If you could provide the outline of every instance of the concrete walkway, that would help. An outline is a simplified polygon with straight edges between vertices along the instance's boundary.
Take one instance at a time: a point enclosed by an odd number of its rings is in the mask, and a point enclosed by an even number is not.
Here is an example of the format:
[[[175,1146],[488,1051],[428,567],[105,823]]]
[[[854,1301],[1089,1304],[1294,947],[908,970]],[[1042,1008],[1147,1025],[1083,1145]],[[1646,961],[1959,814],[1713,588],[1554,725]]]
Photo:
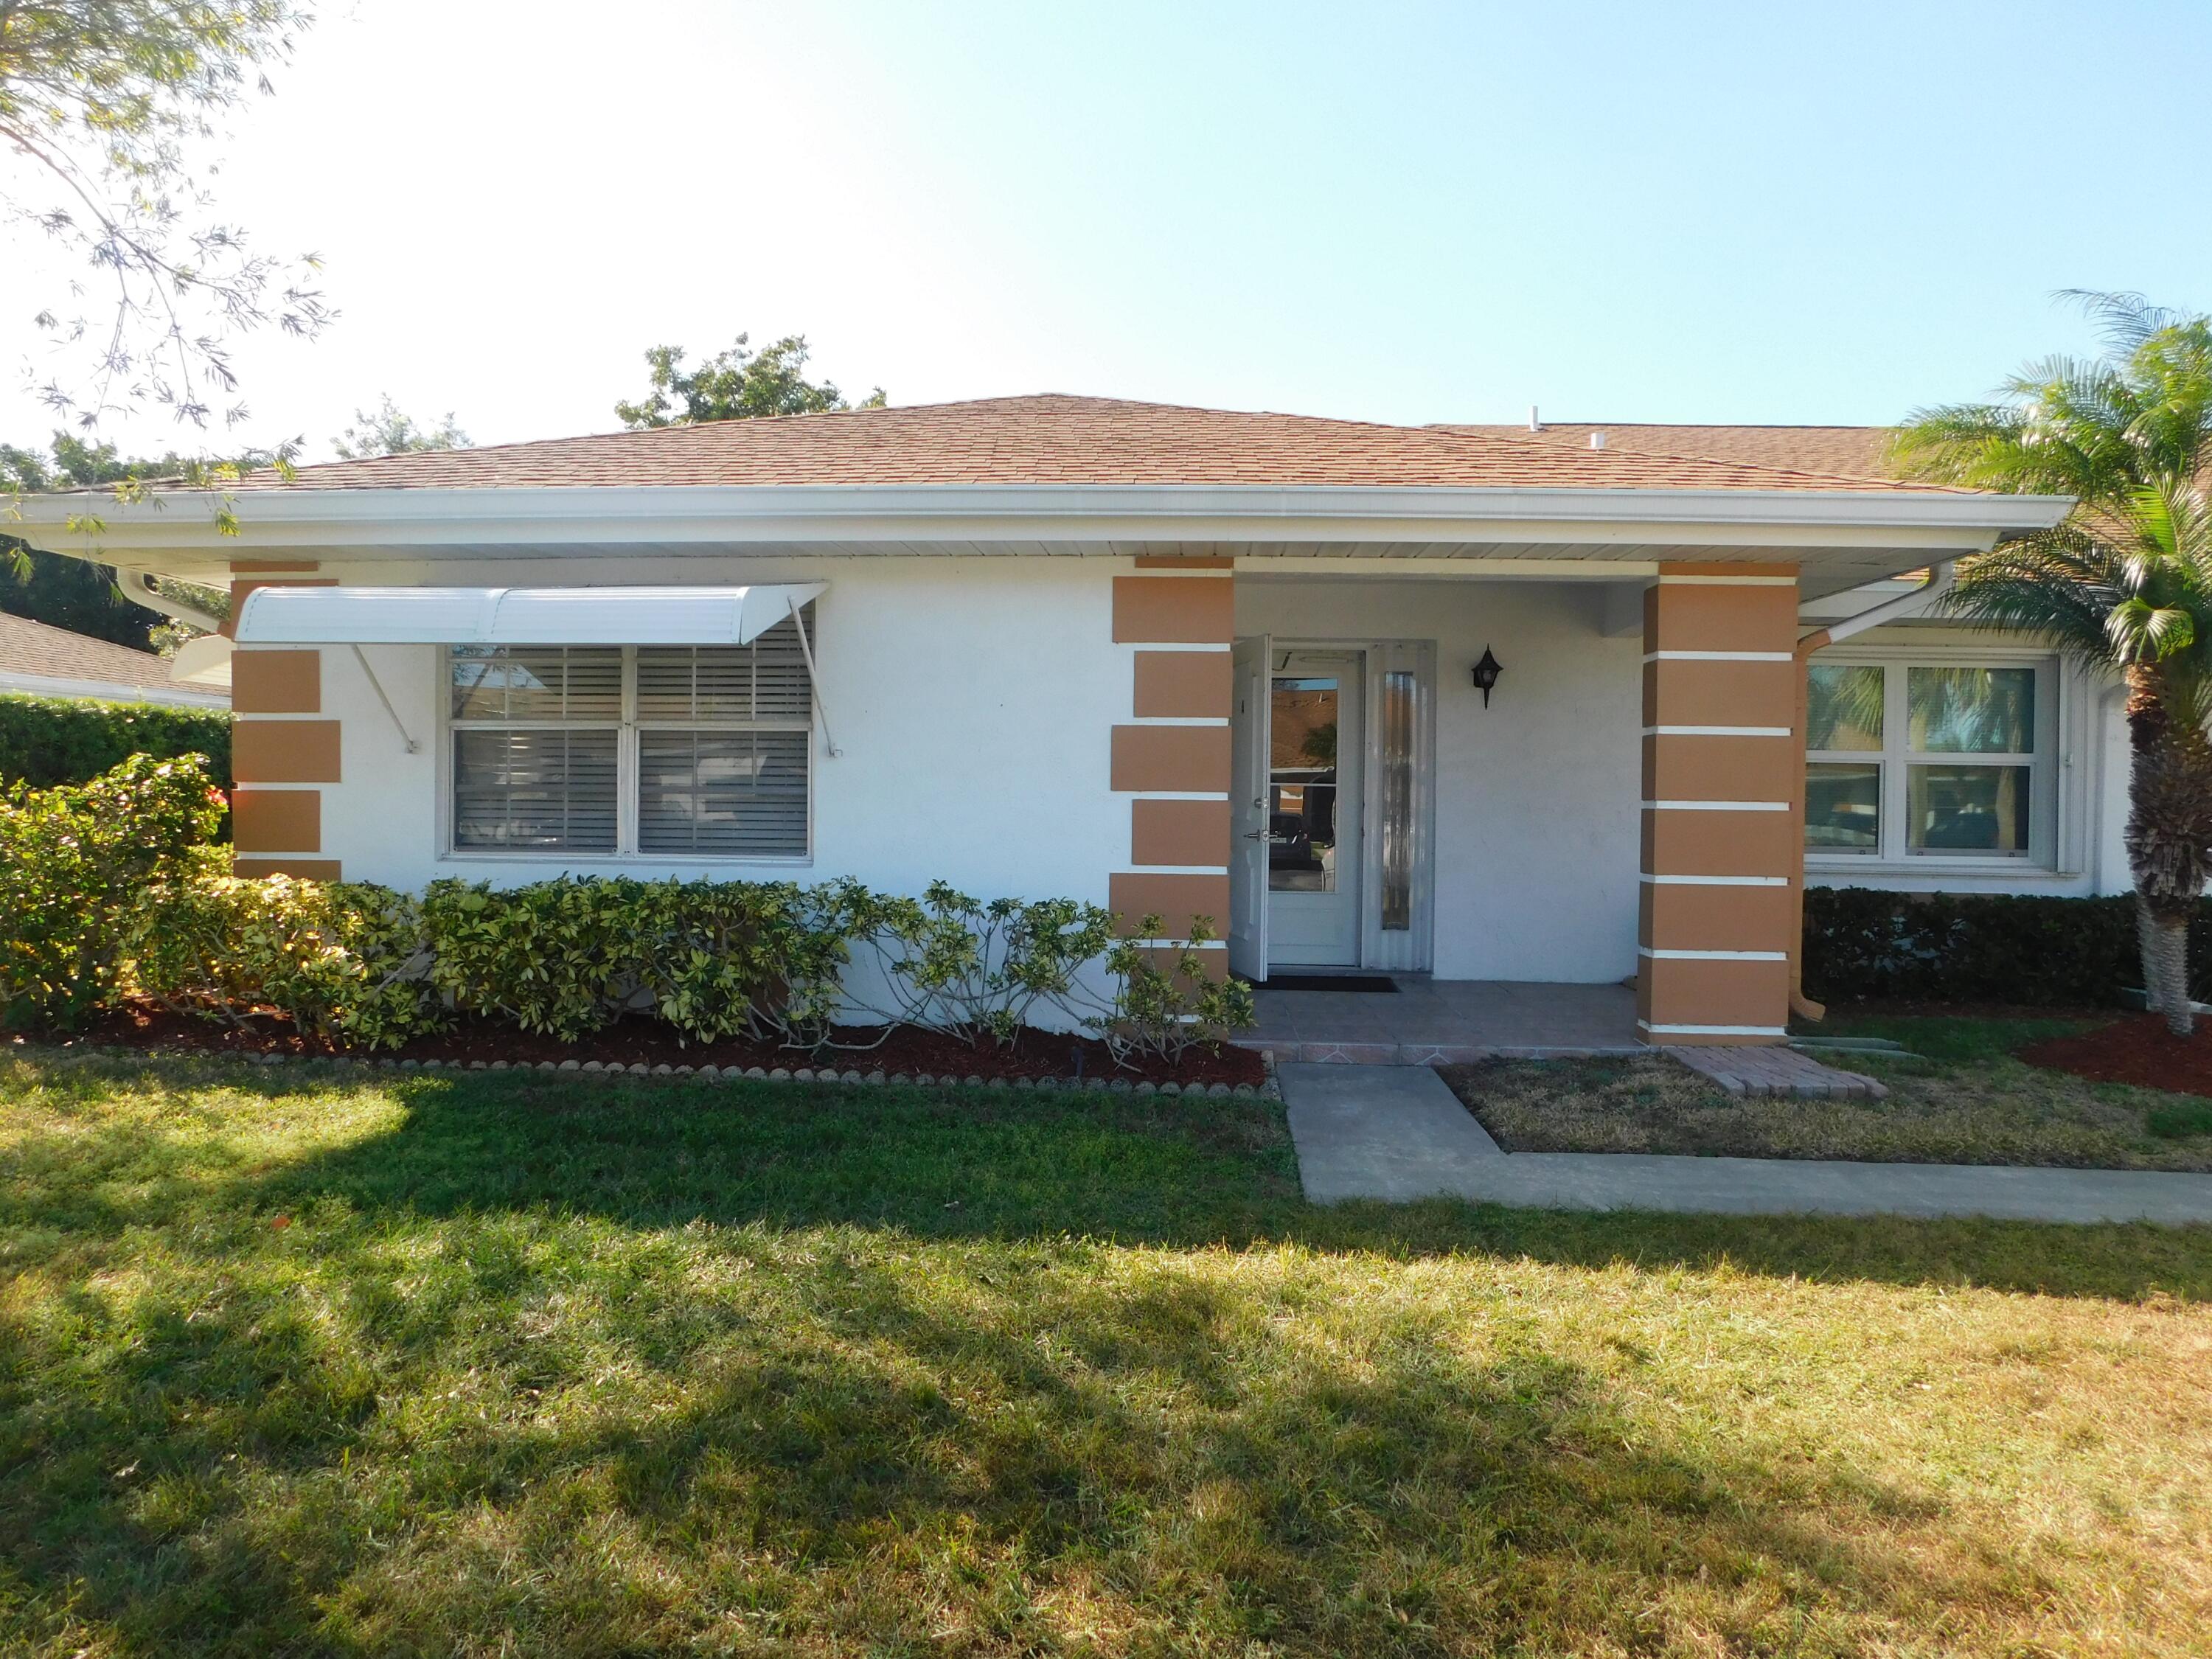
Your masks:
[[[1319,1204],[1362,1198],[1400,1201],[1443,1195],[1518,1207],[1745,1214],[1894,1215],[1919,1218],[1970,1216],[2069,1223],[2120,1221],[2212,1224],[2212,1175],[1615,1154],[1504,1153],[1429,1066],[1280,1064],[1279,1075],[1307,1198]]]

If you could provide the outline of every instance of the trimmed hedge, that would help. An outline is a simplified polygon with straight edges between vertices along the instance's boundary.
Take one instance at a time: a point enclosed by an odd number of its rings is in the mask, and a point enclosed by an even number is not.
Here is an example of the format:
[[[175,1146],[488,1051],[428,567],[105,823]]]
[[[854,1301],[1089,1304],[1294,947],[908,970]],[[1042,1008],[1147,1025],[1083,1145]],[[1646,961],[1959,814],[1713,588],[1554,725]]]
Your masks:
[[[1992,895],[1911,894],[1855,888],[1808,888],[1805,893],[1804,980],[1807,994],[1818,1001],[1875,999],[1955,1003],[1990,1002],[2050,1006],[2115,1006],[2122,990],[2142,983],[2133,896],[2081,898]],[[2199,1000],[2212,1000],[2212,903],[2201,905],[2191,929],[2191,991]]]
[[[10,693],[0,695],[0,783],[20,781],[37,789],[90,782],[138,753],[165,760],[192,753],[207,756],[211,780],[228,790],[231,783],[231,718],[228,711],[145,703],[106,703]]]
[[[16,782],[0,787],[0,1027],[70,1028],[134,999],[239,1025],[281,1012],[302,1030],[368,1048],[395,1048],[473,1013],[574,1042],[627,1014],[654,1019],[701,1042],[742,1036],[809,1050],[830,1042],[840,1016],[875,1012],[977,1045],[1016,1040],[1033,1008],[1048,1005],[1103,1038],[1118,1060],[1179,1057],[1193,1042],[1217,1043],[1254,1020],[1249,988],[1212,980],[1191,947],[1212,937],[1200,921],[1183,948],[1162,952],[1121,937],[1114,915],[1082,901],[979,901],[939,883],[921,901],[878,894],[848,878],[817,884],[561,878],[503,890],[445,879],[416,896],[373,884],[233,878],[214,837],[228,809],[200,756],[164,760],[140,753],[88,784],[35,790]],[[843,971],[863,943],[897,1006],[886,1012],[847,1004]],[[1146,915],[1135,937],[1157,941],[1164,923]]]

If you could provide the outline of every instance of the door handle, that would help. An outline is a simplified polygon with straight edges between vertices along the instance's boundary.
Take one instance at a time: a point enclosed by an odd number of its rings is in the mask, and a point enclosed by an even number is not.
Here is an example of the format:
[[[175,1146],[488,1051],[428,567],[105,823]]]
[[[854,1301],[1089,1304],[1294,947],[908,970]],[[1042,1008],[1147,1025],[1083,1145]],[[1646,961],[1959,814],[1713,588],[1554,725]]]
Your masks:
[[[1279,835],[1268,830],[1257,830],[1245,832],[1245,838],[1261,842],[1267,844],[1285,844],[1294,838]]]

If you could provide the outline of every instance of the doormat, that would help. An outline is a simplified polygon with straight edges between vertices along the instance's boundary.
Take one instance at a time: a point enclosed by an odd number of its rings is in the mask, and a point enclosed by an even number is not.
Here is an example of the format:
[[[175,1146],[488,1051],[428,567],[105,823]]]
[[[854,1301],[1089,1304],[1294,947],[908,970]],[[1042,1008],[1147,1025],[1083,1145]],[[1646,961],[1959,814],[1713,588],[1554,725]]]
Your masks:
[[[1399,988],[1390,976],[1377,975],[1279,974],[1267,980],[1261,988],[1272,991],[1324,991],[1367,993],[1395,993]]]

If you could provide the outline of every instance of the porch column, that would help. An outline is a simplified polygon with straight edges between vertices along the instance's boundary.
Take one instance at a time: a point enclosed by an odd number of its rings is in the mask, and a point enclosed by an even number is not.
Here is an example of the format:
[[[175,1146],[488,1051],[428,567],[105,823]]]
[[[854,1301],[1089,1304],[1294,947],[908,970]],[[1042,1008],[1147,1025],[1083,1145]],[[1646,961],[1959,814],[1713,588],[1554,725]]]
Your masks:
[[[1130,840],[1127,863],[1109,872],[1109,904],[1133,930],[1146,914],[1159,913],[1170,939],[1187,938],[1193,917],[1206,917],[1216,936],[1204,958],[1218,976],[1225,976],[1229,905],[1231,656],[1234,618],[1233,560],[1226,556],[1181,558],[1146,556],[1135,559],[1136,574],[1113,580],[1112,629],[1115,643],[1133,647],[1130,715],[1111,730],[1110,789],[1130,802]]]
[[[1643,717],[1642,865],[1638,992],[1639,1031],[1652,1044],[1750,1044],[1784,1041],[1789,1011],[1793,869],[1799,858],[1792,805],[1802,785],[1794,682],[1798,577],[1794,565],[1664,564],[1645,599]]]

